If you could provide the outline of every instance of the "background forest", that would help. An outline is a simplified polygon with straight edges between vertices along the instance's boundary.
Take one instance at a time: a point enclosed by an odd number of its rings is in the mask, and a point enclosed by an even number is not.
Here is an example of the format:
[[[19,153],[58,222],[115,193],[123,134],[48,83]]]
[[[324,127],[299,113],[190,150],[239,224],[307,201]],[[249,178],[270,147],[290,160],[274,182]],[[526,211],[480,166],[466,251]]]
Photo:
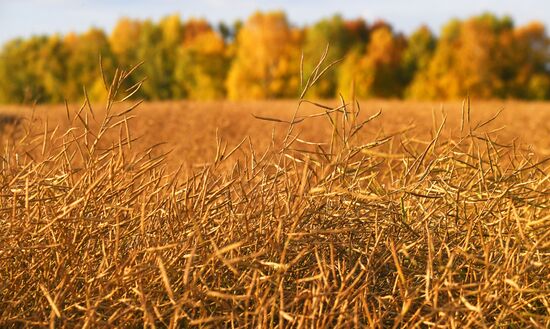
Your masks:
[[[481,98],[550,99],[550,43],[544,25],[536,22],[516,27],[510,17],[499,17],[488,13],[465,20],[451,20],[436,34],[424,25],[408,36],[397,32],[385,21],[369,23],[361,19],[347,20],[337,15],[305,27],[292,26],[283,12],[256,12],[245,22],[213,25],[202,19],[182,20],[179,15],[168,16],[157,22],[121,18],[109,35],[100,29],[93,28],[83,34],[49,35],[16,39],[6,43],[0,53],[0,103],[60,103],[66,99],[75,100],[82,98],[82,86],[86,86],[89,97],[94,101],[106,96],[103,78],[99,73],[99,54],[105,72],[113,72],[115,67],[129,68],[143,61],[134,77],[147,77],[139,96],[148,100],[179,99],[264,99],[297,97],[300,89],[300,70],[302,59],[305,75],[312,71],[328,44],[327,64],[342,59],[333,69],[329,70],[309,94],[316,98],[335,98],[341,93],[348,97],[353,87],[358,98],[454,99],[469,95]],[[141,81],[128,81],[128,87]]]

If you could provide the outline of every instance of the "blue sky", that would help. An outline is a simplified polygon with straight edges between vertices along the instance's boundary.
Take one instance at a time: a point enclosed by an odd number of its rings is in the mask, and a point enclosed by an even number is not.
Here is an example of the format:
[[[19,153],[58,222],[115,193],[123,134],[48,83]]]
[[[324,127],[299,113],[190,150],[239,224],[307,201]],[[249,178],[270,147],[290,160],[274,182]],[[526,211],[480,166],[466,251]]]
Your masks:
[[[426,22],[436,33],[446,21],[453,17],[464,18],[486,11],[490,11],[500,15],[508,14],[514,18],[516,24],[520,25],[532,20],[538,20],[550,27],[550,0],[385,0],[366,0],[362,1],[340,0],[151,0],[0,0],[0,44],[14,37],[57,32],[82,31],[94,26],[110,31],[119,17],[126,16],[137,18],[151,18],[156,20],[168,14],[179,13],[185,19],[191,17],[203,17],[212,22],[224,21],[231,22],[237,19],[244,19],[256,10],[265,10],[282,9],[287,13],[291,22],[298,25],[306,24],[339,12],[347,18],[362,17],[370,21],[379,18],[384,18],[393,24],[397,30],[408,33],[421,24]]]

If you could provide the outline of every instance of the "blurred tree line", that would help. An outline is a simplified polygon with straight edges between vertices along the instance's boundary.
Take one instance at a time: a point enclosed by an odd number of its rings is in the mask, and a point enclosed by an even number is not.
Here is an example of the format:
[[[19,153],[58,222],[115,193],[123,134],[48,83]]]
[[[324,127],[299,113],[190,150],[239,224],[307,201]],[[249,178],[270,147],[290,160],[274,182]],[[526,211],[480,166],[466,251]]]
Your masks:
[[[543,25],[535,22],[517,28],[509,17],[498,17],[488,13],[465,20],[452,20],[445,25],[438,37],[424,25],[409,35],[397,33],[390,24],[380,21],[369,24],[363,20],[347,20],[339,16],[330,17],[303,28],[292,26],[282,12],[256,12],[244,23],[210,25],[206,20],[191,19],[183,22],[178,15],[165,17],[158,22],[121,18],[109,36],[99,28],[80,34],[41,36],[13,40],[5,44],[0,53],[0,103],[53,102],[81,99],[84,85],[91,100],[101,99],[106,93],[98,63],[100,53],[104,72],[112,73],[117,66],[128,70],[143,61],[134,77],[147,76],[140,96],[148,100],[169,99],[251,99],[297,97],[304,82],[299,76],[302,69],[306,80],[315,67],[326,46],[330,45],[324,65],[342,60],[327,72],[310,91],[310,96],[317,98],[334,98],[341,92],[344,96],[373,97],[428,99],[444,99],[461,98],[468,94],[482,98],[550,99],[550,42]]]

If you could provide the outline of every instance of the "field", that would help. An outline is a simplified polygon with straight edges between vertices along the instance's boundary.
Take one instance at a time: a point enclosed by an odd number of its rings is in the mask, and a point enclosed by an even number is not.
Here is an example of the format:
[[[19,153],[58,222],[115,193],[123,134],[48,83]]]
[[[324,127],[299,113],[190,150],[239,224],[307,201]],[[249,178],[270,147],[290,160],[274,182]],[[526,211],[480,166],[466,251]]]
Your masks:
[[[272,132],[279,139],[285,136],[288,124],[262,120],[253,116],[290,121],[298,105],[298,100],[274,100],[266,101],[231,102],[226,101],[194,102],[190,101],[146,103],[137,108],[133,114],[137,118],[129,123],[133,138],[140,137],[135,143],[137,147],[148,147],[162,142],[160,149],[171,152],[168,156],[168,164],[171,169],[181,165],[191,170],[214,160],[216,153],[216,139],[223,139],[231,148],[249,136],[254,148],[264,150],[271,145]],[[460,136],[462,101],[432,102],[422,102],[391,100],[369,100],[359,102],[363,116],[370,116],[382,111],[381,115],[370,123],[360,132],[364,140],[406,132],[409,137],[430,141],[444,114],[448,120],[441,133],[445,139],[453,139]],[[497,118],[484,131],[501,129],[495,136],[497,141],[530,149],[541,157],[550,156],[550,103],[540,102],[496,101],[473,101],[471,112],[472,125],[488,120],[501,111]],[[0,107],[0,113],[7,117],[20,116],[29,117],[33,115],[38,118],[36,124],[38,131],[42,131],[47,121],[50,129],[59,124],[61,130],[70,127],[65,105],[42,105],[35,108],[11,106]],[[295,127],[303,140],[324,142],[331,138],[332,128],[325,116],[302,121]],[[301,104],[299,115],[304,116],[322,112],[313,105]],[[402,138],[399,134],[385,147],[395,149]],[[98,104],[93,107],[98,116],[104,115],[104,104]],[[336,107],[340,102],[332,101],[324,103]],[[69,107],[74,110],[79,108],[81,104],[73,104]]]
[[[296,101],[145,103],[125,114],[131,103],[110,101],[108,108],[100,104],[78,111],[79,105],[29,108],[2,107],[3,144],[0,207],[0,326],[133,327],[355,327],[544,327],[550,327],[550,161],[550,104],[506,101],[427,103],[375,100],[343,105],[338,101],[322,102],[328,106]]]

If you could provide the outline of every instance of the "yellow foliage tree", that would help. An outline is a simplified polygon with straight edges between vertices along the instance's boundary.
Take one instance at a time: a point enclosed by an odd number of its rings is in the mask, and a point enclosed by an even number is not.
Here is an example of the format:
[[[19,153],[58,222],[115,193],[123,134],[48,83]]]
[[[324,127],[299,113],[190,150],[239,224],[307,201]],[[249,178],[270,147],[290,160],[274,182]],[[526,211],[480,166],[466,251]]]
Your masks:
[[[138,63],[136,47],[140,36],[141,22],[127,18],[121,18],[117,23],[109,38],[109,43],[113,53],[117,58],[118,64],[124,67],[129,67]]]
[[[207,99],[228,97],[232,99],[251,99],[297,97],[300,86],[300,56],[303,50],[304,79],[308,77],[327,43],[331,45],[325,64],[344,57],[345,61],[325,73],[309,91],[308,96],[331,99],[341,92],[349,96],[354,82],[355,95],[362,97],[407,97],[419,99],[441,99],[464,98],[467,94],[480,98],[550,99],[550,42],[543,24],[535,22],[516,28],[510,18],[485,14],[465,20],[452,20],[443,29],[438,40],[427,27],[422,27],[406,38],[394,32],[388,23],[381,21],[368,25],[362,20],[345,20],[337,15],[302,29],[292,27],[283,12],[256,12],[244,25],[239,21],[230,26],[221,22],[215,30],[205,19],[181,20],[178,15],[167,16],[157,22],[121,18],[108,38],[100,29],[92,29],[82,34],[70,33],[66,35],[35,36],[12,40],[0,48],[0,102],[61,102],[65,99],[79,100],[84,85],[93,100],[106,96],[98,62],[100,54],[108,81],[116,66],[127,69],[140,62],[144,62],[136,74],[131,76],[124,87],[129,87],[146,77],[138,96],[147,99]]]
[[[506,17],[500,19],[489,13],[470,19],[464,22],[456,20],[449,23],[444,29],[433,58],[427,68],[417,74],[409,90],[409,95],[414,98],[427,99],[443,98],[450,99],[463,98],[468,94],[482,98],[488,98],[506,95],[506,84],[503,78],[506,68],[509,64],[506,60],[510,48],[503,46],[513,31],[513,25],[510,19]]]
[[[203,19],[198,19],[192,18],[184,23],[184,35],[183,39],[184,43],[189,44],[195,42],[196,38],[206,33],[214,32],[211,26],[207,21]]]
[[[402,58],[406,45],[405,39],[400,35],[394,35],[388,26],[383,25],[372,32],[370,40],[366,49],[353,52],[346,60],[343,64],[339,80],[342,91],[345,95],[351,95],[351,85],[355,84],[355,95],[359,97],[401,97],[404,87],[404,81],[401,69]]]
[[[237,46],[236,55],[228,75],[227,87],[229,99],[253,99],[283,97],[293,97],[297,95],[299,90],[299,64],[300,52],[299,48],[301,33],[290,27],[284,13],[280,12],[263,13],[257,12],[249,18],[237,35]]]
[[[206,21],[191,20],[185,24],[185,35],[184,42],[178,50],[178,58],[176,66],[176,80],[184,96],[191,99],[219,99],[224,97],[225,93],[225,88],[224,84],[229,66],[229,59],[226,54],[225,42],[219,34],[214,31]]]

